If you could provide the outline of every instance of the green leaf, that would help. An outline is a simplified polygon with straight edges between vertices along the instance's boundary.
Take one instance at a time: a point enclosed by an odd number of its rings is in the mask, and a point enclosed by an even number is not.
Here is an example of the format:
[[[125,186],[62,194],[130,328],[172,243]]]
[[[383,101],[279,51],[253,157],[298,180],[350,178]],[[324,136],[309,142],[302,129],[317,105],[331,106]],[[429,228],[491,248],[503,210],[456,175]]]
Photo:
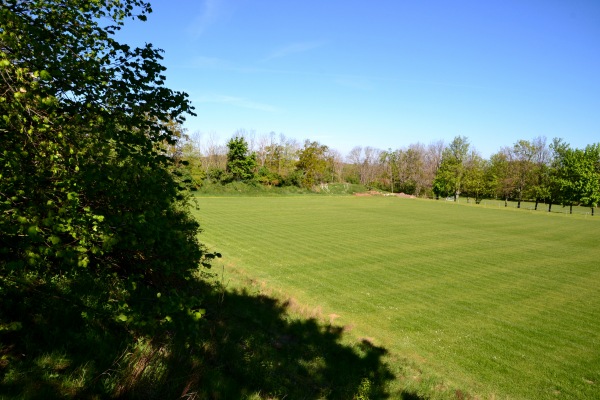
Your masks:
[[[206,311],[207,310],[201,309],[199,310],[194,312],[193,315],[193,316],[195,320],[199,320],[205,315]]]
[[[36,226],[29,226],[27,230],[27,234],[31,237],[36,237],[38,236],[39,228]]]
[[[51,80],[52,78],[51,74],[48,71],[44,70],[40,70],[42,71],[39,71],[39,75],[42,80],[47,81]]]

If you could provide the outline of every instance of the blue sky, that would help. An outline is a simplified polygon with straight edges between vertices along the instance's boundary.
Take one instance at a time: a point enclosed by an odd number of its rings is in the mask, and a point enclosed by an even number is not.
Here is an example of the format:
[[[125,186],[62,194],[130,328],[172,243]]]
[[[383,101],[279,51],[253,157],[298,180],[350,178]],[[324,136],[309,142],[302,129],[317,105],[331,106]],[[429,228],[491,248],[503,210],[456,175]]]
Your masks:
[[[316,140],[346,154],[354,145],[396,149],[417,142],[426,144],[438,140],[451,141],[456,135],[464,135],[485,157],[521,139],[561,137],[576,148],[600,141],[600,0],[523,0],[519,1],[403,0],[390,1],[264,0],[154,0],[148,22],[129,22],[117,38],[133,46],[149,42],[164,50],[168,87],[188,92],[198,115],[187,119],[188,131],[219,136],[223,142],[238,130],[255,131],[257,136],[274,132],[298,139]]]

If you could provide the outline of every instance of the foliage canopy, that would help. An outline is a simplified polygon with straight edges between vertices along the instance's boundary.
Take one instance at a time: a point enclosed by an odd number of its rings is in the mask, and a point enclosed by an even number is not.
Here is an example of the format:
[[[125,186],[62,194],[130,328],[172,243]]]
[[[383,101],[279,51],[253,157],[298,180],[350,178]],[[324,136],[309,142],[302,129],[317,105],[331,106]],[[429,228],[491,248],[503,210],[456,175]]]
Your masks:
[[[458,136],[443,150],[441,164],[436,174],[433,184],[433,192],[438,196],[454,196],[455,202],[461,191],[463,178],[465,171],[465,164],[469,147],[469,143],[466,137],[462,136]]]
[[[128,329],[153,332],[197,319],[201,316],[199,294],[189,292],[187,283],[199,265],[212,257],[198,241],[199,226],[188,210],[188,199],[178,163],[164,148],[177,142],[176,128],[193,109],[185,94],[165,88],[161,52],[150,44],[140,48],[132,48],[115,40],[114,35],[129,18],[144,20],[151,9],[148,3],[138,0],[111,1],[49,0],[27,1],[3,0],[0,9],[0,221],[0,323],[17,323],[24,330],[43,318],[41,305],[51,297],[81,308],[81,324],[98,319],[113,321]]]
[[[327,146],[317,143],[319,142],[306,140],[304,144],[304,147],[300,152],[296,166],[296,170],[302,174],[300,179],[301,185],[306,188],[309,188],[325,180],[328,164],[327,156],[328,148]]]
[[[236,136],[229,140],[227,146],[229,150],[227,156],[227,163],[226,168],[232,179],[236,181],[249,181],[253,179],[255,175],[255,170],[257,165],[255,153],[248,154],[248,144],[242,136]]]

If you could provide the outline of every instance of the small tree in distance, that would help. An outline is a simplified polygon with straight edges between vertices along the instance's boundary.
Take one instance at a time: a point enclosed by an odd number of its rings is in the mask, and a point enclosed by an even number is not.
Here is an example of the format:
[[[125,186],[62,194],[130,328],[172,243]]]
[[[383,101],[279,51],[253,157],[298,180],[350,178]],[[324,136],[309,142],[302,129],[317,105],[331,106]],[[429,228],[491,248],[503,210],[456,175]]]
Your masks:
[[[248,144],[243,136],[234,136],[227,144],[228,149],[226,171],[231,179],[235,181],[250,181],[254,179],[257,166],[256,153],[248,154]]]
[[[298,161],[296,165],[296,169],[301,175],[300,182],[303,187],[310,188],[317,184],[325,181],[328,164],[327,154],[328,148],[327,146],[317,143],[319,142],[306,140],[303,148],[300,152]]]
[[[461,192],[465,170],[465,163],[469,148],[469,143],[466,137],[462,136],[458,136],[443,150],[440,167],[437,171],[433,184],[433,190],[436,196],[453,196],[454,201],[456,202]]]

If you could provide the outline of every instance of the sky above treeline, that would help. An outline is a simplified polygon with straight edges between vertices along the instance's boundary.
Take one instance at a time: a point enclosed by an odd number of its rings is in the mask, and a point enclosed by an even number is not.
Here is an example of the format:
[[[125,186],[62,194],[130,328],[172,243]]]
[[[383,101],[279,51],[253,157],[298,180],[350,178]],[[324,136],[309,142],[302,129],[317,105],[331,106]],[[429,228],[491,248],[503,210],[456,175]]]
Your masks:
[[[462,134],[485,158],[521,139],[561,137],[575,148],[600,141],[600,0],[413,1],[407,0],[356,1],[320,0],[154,0],[148,22],[128,22],[117,39],[138,46],[147,42],[165,50],[163,63],[167,68],[167,87],[189,93],[198,115],[187,119],[187,130],[219,138],[224,142],[239,130],[254,131],[257,137],[272,132],[294,138],[316,140],[345,154],[355,146],[397,149],[418,142],[426,144],[439,140],[447,142]]]

